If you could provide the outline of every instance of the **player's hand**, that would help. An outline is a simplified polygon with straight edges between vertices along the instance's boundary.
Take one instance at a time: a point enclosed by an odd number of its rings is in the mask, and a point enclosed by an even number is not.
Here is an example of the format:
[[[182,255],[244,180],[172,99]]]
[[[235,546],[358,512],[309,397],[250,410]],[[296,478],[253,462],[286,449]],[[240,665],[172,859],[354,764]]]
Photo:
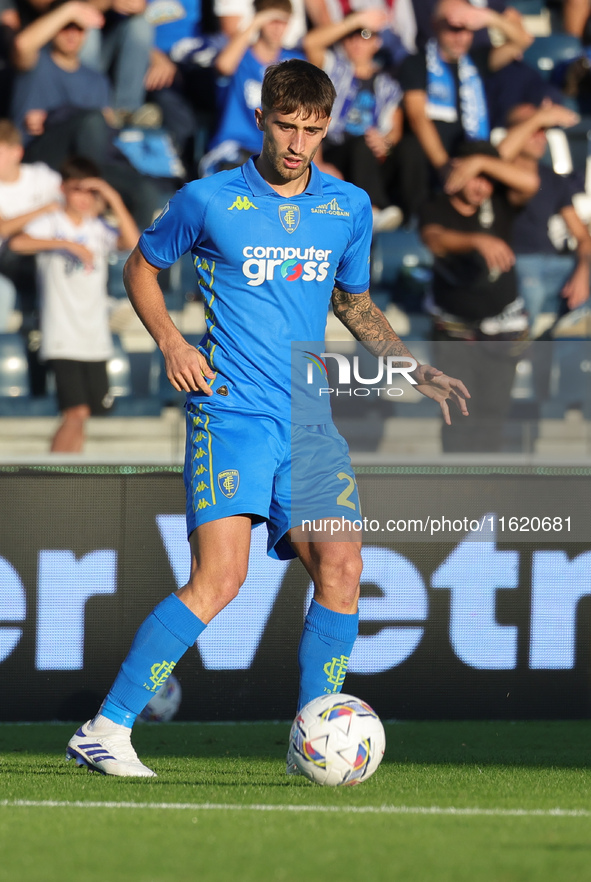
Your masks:
[[[515,263],[515,254],[507,243],[503,240],[495,236],[484,233],[479,233],[474,235],[474,247],[483,257],[490,272],[503,273],[509,271]]]
[[[451,426],[451,419],[448,401],[454,402],[463,416],[468,416],[467,400],[471,397],[469,392],[462,381],[448,376],[441,371],[431,366],[422,364],[416,369],[413,375],[417,382],[416,389],[427,397],[439,403],[445,423]]]
[[[178,391],[193,392],[202,391],[209,396],[213,394],[210,386],[207,381],[215,379],[215,373],[202,353],[188,343],[181,336],[172,346],[162,347],[167,376],[170,383]]]

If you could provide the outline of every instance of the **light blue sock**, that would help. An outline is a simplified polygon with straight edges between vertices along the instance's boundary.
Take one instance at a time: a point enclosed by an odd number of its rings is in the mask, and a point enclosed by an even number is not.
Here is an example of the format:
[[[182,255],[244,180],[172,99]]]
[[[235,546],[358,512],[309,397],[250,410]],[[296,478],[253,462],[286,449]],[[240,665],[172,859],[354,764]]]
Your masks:
[[[298,653],[298,659],[300,671],[300,687],[298,705],[298,711],[311,700],[324,694],[341,692],[350,656],[358,631],[358,614],[345,614],[332,611],[312,600],[305,622]]]
[[[175,594],[171,594],[160,603],[144,621],[137,631],[128,654],[100,710],[102,715],[115,722],[131,728],[137,716],[168,677],[179,660],[189,647],[193,645],[206,626]]]

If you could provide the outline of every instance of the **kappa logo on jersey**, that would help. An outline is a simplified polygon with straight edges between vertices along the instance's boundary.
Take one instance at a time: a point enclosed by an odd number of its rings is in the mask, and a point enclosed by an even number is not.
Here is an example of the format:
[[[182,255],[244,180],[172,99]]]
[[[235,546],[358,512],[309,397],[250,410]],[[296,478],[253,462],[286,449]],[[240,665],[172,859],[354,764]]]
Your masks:
[[[330,265],[329,257],[332,251],[327,249],[305,248],[290,248],[267,246],[246,246],[241,253],[246,259],[242,265],[243,274],[247,277],[249,286],[258,286],[279,276],[287,282],[292,282],[300,279],[305,282],[314,281],[322,282],[327,278]],[[278,272],[276,277],[276,268]]]
[[[217,477],[218,485],[221,491],[226,497],[230,499],[234,496],[238,489],[240,480],[239,471],[235,469],[228,469],[218,473]]]
[[[237,196],[233,204],[227,208],[228,211],[235,209],[240,210],[248,210],[251,208],[258,210],[258,207],[251,202],[248,197],[244,196]]]
[[[336,198],[327,203],[310,209],[312,213],[325,214],[336,216],[346,217],[350,217],[350,212],[343,210],[339,205]]]
[[[279,217],[283,227],[289,234],[293,233],[298,226],[300,221],[300,210],[297,205],[285,204],[278,207]]]

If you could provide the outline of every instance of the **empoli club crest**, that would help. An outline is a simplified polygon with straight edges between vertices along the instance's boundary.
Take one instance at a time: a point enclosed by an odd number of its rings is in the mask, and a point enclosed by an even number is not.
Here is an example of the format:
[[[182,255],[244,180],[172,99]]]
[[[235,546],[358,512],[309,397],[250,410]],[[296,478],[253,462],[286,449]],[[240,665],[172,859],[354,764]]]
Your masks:
[[[218,485],[220,490],[227,498],[231,499],[237,491],[239,484],[239,471],[235,469],[228,469],[218,473],[217,477]]]
[[[289,233],[293,233],[298,227],[300,220],[300,211],[299,206],[291,204],[284,204],[279,206],[278,210],[281,223],[284,229]]]

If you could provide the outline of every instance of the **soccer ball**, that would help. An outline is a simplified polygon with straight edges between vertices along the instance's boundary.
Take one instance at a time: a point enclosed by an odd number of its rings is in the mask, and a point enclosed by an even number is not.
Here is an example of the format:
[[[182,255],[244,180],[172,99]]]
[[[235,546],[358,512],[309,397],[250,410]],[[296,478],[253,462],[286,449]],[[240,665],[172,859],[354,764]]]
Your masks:
[[[369,778],[379,766],[385,750],[385,732],[379,717],[367,703],[356,697],[344,694],[331,694],[314,699],[303,707],[293,722],[290,735],[290,757],[303,775],[315,783],[331,786],[355,785]]]
[[[179,681],[171,674],[166,681],[154,695],[139,716],[139,721],[158,722],[166,722],[172,720],[176,714],[180,706],[182,695],[182,691]]]

